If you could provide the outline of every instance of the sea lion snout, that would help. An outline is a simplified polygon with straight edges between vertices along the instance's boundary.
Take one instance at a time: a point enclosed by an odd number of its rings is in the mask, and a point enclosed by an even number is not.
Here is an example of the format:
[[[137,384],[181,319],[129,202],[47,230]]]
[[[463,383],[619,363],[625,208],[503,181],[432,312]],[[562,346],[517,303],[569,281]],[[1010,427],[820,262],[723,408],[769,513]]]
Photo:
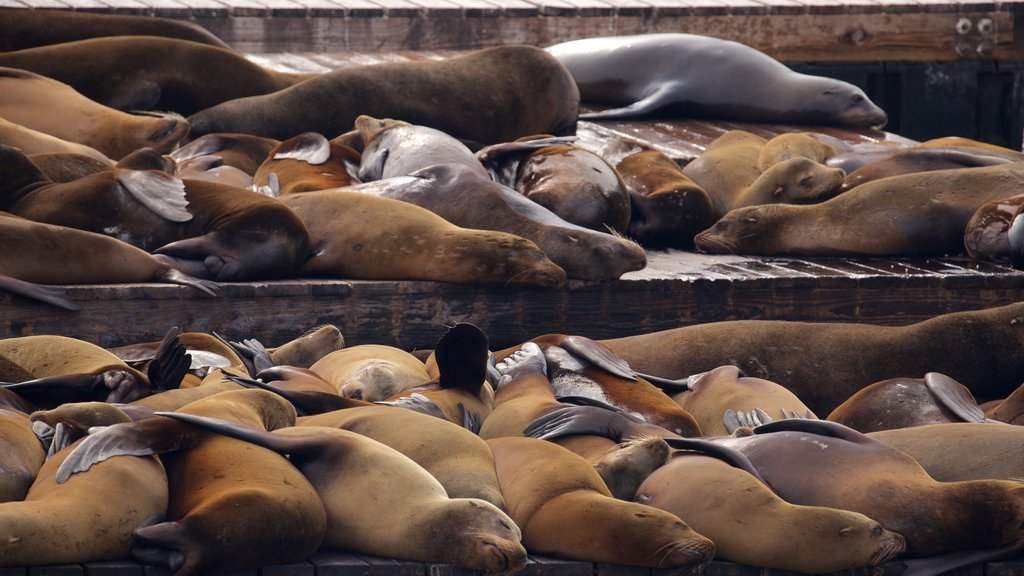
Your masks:
[[[145,145],[153,148],[156,152],[163,153],[169,152],[175,145],[189,134],[190,130],[190,124],[185,118],[177,114],[158,114],[159,120],[154,121],[154,126],[148,137]]]

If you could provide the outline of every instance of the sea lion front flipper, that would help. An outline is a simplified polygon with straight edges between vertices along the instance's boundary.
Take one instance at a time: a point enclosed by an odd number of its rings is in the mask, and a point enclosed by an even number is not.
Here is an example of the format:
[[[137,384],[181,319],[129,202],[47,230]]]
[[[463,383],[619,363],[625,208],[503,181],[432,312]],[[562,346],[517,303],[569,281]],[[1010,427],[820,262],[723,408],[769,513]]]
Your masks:
[[[320,451],[320,447],[314,442],[309,442],[308,438],[286,436],[220,419],[179,412],[154,412],[158,416],[162,416],[176,420],[206,431],[219,434],[254,444],[272,450],[281,454],[293,454],[305,457]]]
[[[748,412],[742,411],[737,412],[731,409],[726,410],[723,417],[723,422],[728,433],[733,434],[735,430],[741,427],[747,427],[752,428],[773,422],[775,420],[758,407],[753,410]]]
[[[628,363],[623,359],[598,343],[588,338],[580,336],[565,336],[559,346],[568,351],[578,358],[582,358],[611,374],[629,380],[637,380]]]
[[[458,323],[447,331],[438,341],[434,351],[435,359],[439,374],[439,385],[443,388],[460,388],[477,395],[486,379],[489,358],[488,337],[479,327],[469,323]]]
[[[578,119],[585,120],[605,120],[634,118],[651,113],[676,101],[676,94],[681,90],[677,82],[667,82],[658,87],[654,92],[627,106],[588,113],[580,114]]]
[[[932,557],[903,560],[907,569],[899,576],[935,576],[948,573],[954,569],[970,565],[989,562],[1013,557],[1024,549],[1024,539],[1019,539],[1009,544],[994,548],[949,553]]]
[[[679,450],[687,450],[714,457],[749,473],[765,485],[771,487],[761,476],[747,456],[735,449],[708,440],[689,438],[665,438],[666,443],[672,448]]]
[[[93,394],[98,389],[104,387],[103,374],[64,374],[35,379],[18,383],[0,383],[1,386],[23,397],[34,404],[58,404],[88,400],[93,400]]]
[[[693,388],[691,385],[693,376],[683,379],[670,379],[639,372],[634,372],[635,376],[643,379],[662,390],[666,392],[675,393],[689,391]]]
[[[156,280],[180,285],[189,286],[212,296],[216,296],[221,286],[215,282],[208,280],[196,278],[178,269],[171,267]]]
[[[656,431],[659,427],[645,423],[630,415],[620,412],[615,412],[592,406],[574,406],[555,410],[538,418],[523,429],[523,436],[551,440],[570,435],[594,435],[606,437],[616,442],[621,442],[625,439]],[[673,436],[666,429],[663,434],[652,434],[660,436]]]
[[[163,418],[151,418],[136,422],[115,424],[94,430],[76,446],[57,470],[56,479],[57,483],[65,483],[74,473],[87,471],[90,467],[114,456],[125,455],[143,456],[166,453],[191,446],[195,441],[196,437],[191,428],[174,420]]]
[[[986,415],[975,399],[965,387],[950,377],[940,373],[930,372],[925,375],[924,380],[926,387],[940,404],[958,416],[966,422],[977,423],[986,422]]]
[[[141,564],[164,566],[177,573],[188,574],[197,573],[203,564],[202,555],[203,547],[193,539],[192,532],[179,522],[173,521],[146,526],[142,526],[133,531],[133,540],[131,550],[131,557]]]
[[[462,422],[462,427],[478,435],[482,424],[482,420],[478,412],[469,412],[463,403],[459,402],[456,406]]]
[[[186,198],[184,182],[180,179],[163,172],[151,170],[118,170],[117,179],[120,185],[139,202],[154,213],[171,222],[186,222],[192,219],[193,215],[186,209],[188,202]]]
[[[260,388],[274,393],[289,401],[296,410],[298,416],[306,416],[325,413],[337,410],[363,406],[369,406],[374,404],[351,398],[343,397],[339,395],[313,391],[290,390],[257,380],[225,373],[224,378],[248,388]]]
[[[312,165],[318,165],[327,162],[331,154],[330,142],[321,134],[316,132],[306,132],[294,137],[279,145],[278,151],[273,155],[272,160],[292,159],[303,161]]]
[[[798,419],[784,419],[765,424],[752,430],[756,434],[789,431],[803,432],[832,437],[857,443],[878,442],[870,437],[844,425],[826,420]]]
[[[247,369],[251,375],[256,375],[263,371],[276,366],[270,354],[260,341],[256,339],[245,339],[240,342],[228,342],[232,349],[236,352],[246,365]]]
[[[411,395],[400,398],[396,400],[375,402],[375,404],[386,405],[410,410],[439,418],[448,421],[448,417],[439,406],[428,397],[418,393],[412,393]]]
[[[179,342],[180,329],[175,325],[167,331],[157,350],[153,359],[148,365],[146,374],[155,392],[179,388],[181,382],[191,366],[192,356],[186,352],[185,347]]]
[[[61,288],[27,282],[0,273],[0,288],[25,297],[53,305],[71,311],[79,311],[81,307],[67,297],[65,291]]]

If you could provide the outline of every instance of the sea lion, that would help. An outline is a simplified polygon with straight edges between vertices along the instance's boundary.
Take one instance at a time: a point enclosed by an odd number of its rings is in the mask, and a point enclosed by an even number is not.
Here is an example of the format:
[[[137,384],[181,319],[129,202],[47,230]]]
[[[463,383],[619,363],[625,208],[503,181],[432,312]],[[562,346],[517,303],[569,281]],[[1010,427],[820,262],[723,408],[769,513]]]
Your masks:
[[[327,530],[322,546],[404,560],[443,563],[492,572],[515,572],[526,563],[526,552],[520,543],[520,531],[506,514],[488,502],[477,499],[450,499],[437,480],[416,463],[396,450],[363,435],[331,427],[299,426],[267,432],[217,419],[178,413],[165,413],[168,417],[265,447],[283,454],[311,481],[323,500],[327,516]]]
[[[1024,384],[1015,390],[1005,398],[988,403],[988,405],[982,407],[986,418],[995,421],[1016,425],[1024,425]]]
[[[70,86],[89,99],[118,110],[165,110],[188,115],[229,100],[275,92],[313,76],[309,74],[279,72],[261,67],[234,50],[186,40],[154,36],[113,36],[101,38],[93,38],[8,52],[0,53],[0,66],[27,70]]]
[[[260,566],[306,559],[318,549],[326,531],[326,516],[319,496],[305,477],[281,455],[256,445],[204,431],[164,416],[132,423],[112,425],[82,440],[57,471],[57,482],[72,482],[83,473],[87,476],[97,462],[118,462],[113,456],[126,453],[143,454],[162,453],[171,494],[166,521],[135,530],[131,556],[139,562],[166,566],[182,575]],[[295,412],[291,405],[277,395],[261,390],[227,391],[182,407],[182,413],[225,419],[235,423],[268,430],[294,425]]]
[[[868,99],[860,88],[839,80],[797,73],[762,52],[740,43],[700,35],[666,33],[631,36],[606,37],[577,40],[549,46],[546,50],[566,66],[577,84],[582,102],[608,106],[612,109],[580,115],[580,119],[620,119],[665,112],[693,117],[708,117],[759,122],[819,124],[867,128],[883,126],[887,120],[886,114]]]
[[[1019,218],[1021,210],[1024,205],[1024,194],[1016,194],[1003,198],[995,199],[980,205],[968,221],[964,231],[964,247],[968,255],[978,260],[995,261],[1009,261],[1015,268],[1024,265],[1024,221]]]
[[[763,172],[779,162],[793,158],[806,158],[824,165],[829,159],[841,151],[837,146],[824,142],[812,133],[800,132],[780,134],[768,140],[762,149],[757,161],[758,169]]]
[[[332,384],[338,393],[344,396],[371,402],[385,399],[403,390],[424,384],[432,379],[427,373],[422,362],[403,350],[390,346],[371,344],[364,344],[337,350],[326,355],[310,366],[310,370]]]
[[[694,235],[712,225],[716,219],[712,211],[712,201],[706,191],[685,174],[675,161],[660,151],[648,148],[624,157],[615,166],[630,194],[631,206],[628,235],[649,248],[671,247],[684,249],[691,248]]]
[[[352,127],[357,116],[363,114],[378,118],[393,118],[438,129],[455,137],[487,144],[512,140],[530,134],[549,133],[558,135],[574,132],[579,100],[576,87],[566,69],[544,51],[531,46],[498,46],[439,61],[410,61],[340,69],[317,76],[275,93],[234,100],[209,108],[191,116],[192,137],[215,132],[235,132],[284,139],[309,130],[325,134],[342,134]],[[444,106],[423,106],[424,102],[445,102]]]
[[[904,174],[937,170],[990,166],[1011,163],[1010,159],[986,154],[980,149],[976,152],[950,148],[926,147],[914,147],[894,151],[883,158],[869,163],[846,175],[842,187],[843,192],[865,183],[882,178]]]
[[[870,182],[819,204],[799,205],[774,204],[741,208],[731,211],[713,226],[695,237],[695,244],[700,249],[711,254],[798,255],[805,256],[892,255],[904,256],[962,254],[964,228],[974,212],[984,203],[1013,195],[1024,185],[1024,162],[989,167],[934,171],[896,176]]]
[[[369,406],[352,408],[297,418],[298,426],[324,426],[343,429],[370,437],[403,453],[429,472],[440,482],[450,498],[478,498],[493,504],[502,510],[507,510],[496,476],[493,457],[487,445],[479,436],[449,421],[413,411],[386,406]]]
[[[439,164],[457,164],[466,167],[482,178],[488,178],[488,173],[467,146],[452,136],[440,130],[390,118],[378,119],[362,114],[354,122],[363,144],[358,176],[365,182],[400,176],[406,176],[420,169]]]
[[[204,135],[173,151],[169,154],[177,163],[209,155],[214,155],[220,157],[225,165],[235,167],[252,176],[258,168],[269,156],[271,151],[280,144],[279,140],[244,134],[217,133]]]
[[[78,11],[23,9],[7,8],[4,12],[4,17],[0,22],[0,51],[11,51],[90,38],[120,35],[142,35],[172,37],[227,48],[227,44],[210,32],[196,23],[176,18],[144,17],[128,15],[95,13]]]
[[[163,391],[133,401],[131,405],[155,411],[173,411],[193,402],[227,391],[241,390],[245,388],[228,377],[233,374],[230,370],[212,369],[202,380],[199,385]]]
[[[688,525],[714,542],[719,559],[771,569],[808,573],[830,573],[865,566],[876,566],[890,560],[903,551],[905,544],[903,537],[882,527],[878,522],[862,514],[835,508],[789,504],[749,473],[718,458],[697,452],[676,452],[668,463],[655,471],[639,486],[635,501],[665,510],[684,519]]]
[[[727,364],[735,364],[747,375],[773,381],[789,389],[817,414],[827,414],[867,384],[881,380],[932,371],[945,374],[968,387],[976,398],[1004,398],[1024,382],[1024,303],[986,309],[946,314],[906,326],[895,327],[853,323],[744,320],[709,323],[626,337],[599,341],[626,361],[638,372],[677,380]]]
[[[331,143],[320,134],[311,132],[298,135],[279,144],[270,151],[266,159],[256,170],[252,178],[256,191],[268,190],[273,197],[289,194],[348,186],[360,182],[355,175],[359,171],[360,154],[347,146]]]
[[[298,337],[291,340],[269,350],[273,362],[277,365],[285,365],[302,368],[307,368],[326,355],[345,346],[345,340],[340,330],[334,324],[326,324],[310,329]]]
[[[626,272],[642,269],[646,264],[646,253],[634,242],[608,234],[596,232],[567,222],[545,208],[507,187],[480,176],[465,166],[448,164],[428,167],[407,176],[349,187],[344,190],[400,200],[425,208],[458,226],[473,228],[483,227],[524,237],[536,243],[552,261],[564,269],[569,278],[590,281],[604,281],[618,278]],[[452,197],[464,198],[459,202],[451,202]]]
[[[943,374],[929,373],[922,379],[904,378],[888,379],[868,385],[841,404],[827,416],[827,420],[839,423],[864,433],[897,428],[904,428],[939,423],[966,422],[980,423],[985,421],[985,414],[966,387]]]
[[[89,175],[111,169],[115,164],[110,161],[101,161],[86,155],[65,152],[63,153],[35,153],[27,155],[29,159],[51,182],[62,183],[67,183]]]
[[[345,191],[319,191],[281,197],[282,203],[300,216],[310,232],[313,254],[301,269],[305,273],[355,279],[399,280],[428,280],[481,285],[558,287],[565,282],[565,272],[549,260],[533,242],[508,233],[460,228],[427,210],[405,202]]]
[[[966,148],[986,153],[994,154],[1015,161],[1024,161],[1024,152],[997,145],[968,138],[955,136],[930,139],[919,144],[922,148],[937,147],[942,148],[947,147]]]
[[[0,503],[23,501],[46,458],[46,450],[33,431],[32,424],[27,414],[13,409],[0,408],[0,461],[4,462],[3,471],[0,475]]]
[[[182,117],[172,114],[128,114],[103,105],[84,96],[66,84],[28,71],[5,67],[0,70],[0,117],[19,125],[62,139],[88,146],[115,160],[143,147],[149,147],[159,152],[167,152],[189,132],[189,125]]]
[[[700,565],[710,561],[715,551],[713,543],[690,528],[676,516],[655,508],[613,498],[597,473],[585,460],[559,445],[531,438],[504,437],[486,441],[493,451],[498,477],[511,517],[522,530],[524,546],[532,553],[585,561],[662,568]]]
[[[30,155],[52,153],[69,153],[78,154],[106,166],[112,166],[114,162],[105,155],[92,147],[58,138],[45,133],[16,124],[0,117],[0,144],[11,146],[21,149],[25,153]]]
[[[908,428],[900,428],[869,433],[870,437],[908,454],[916,460],[932,478],[941,482],[990,479],[997,480],[1016,480],[1024,477],[1024,428],[1017,426],[1000,426],[988,424],[960,422],[926,425]]]
[[[839,191],[844,181],[845,172],[837,168],[830,168],[813,160],[797,157],[778,162],[763,172],[733,200],[732,209],[747,206],[775,203],[800,204],[819,202],[830,197]]]
[[[834,422],[798,419],[780,421],[757,427],[751,436],[715,438],[714,442],[739,451],[747,457],[767,484],[782,498],[793,504],[832,507],[859,512],[878,521],[885,528],[902,535],[906,540],[906,555],[916,557],[998,548],[1017,540],[1024,515],[1024,487],[1014,482],[985,480],[945,483],[935,481],[909,456],[879,441]]]
[[[253,188],[253,177],[237,168],[226,164],[221,156],[210,154],[175,162],[174,176],[180,179],[191,179],[206,180],[243,189]]]

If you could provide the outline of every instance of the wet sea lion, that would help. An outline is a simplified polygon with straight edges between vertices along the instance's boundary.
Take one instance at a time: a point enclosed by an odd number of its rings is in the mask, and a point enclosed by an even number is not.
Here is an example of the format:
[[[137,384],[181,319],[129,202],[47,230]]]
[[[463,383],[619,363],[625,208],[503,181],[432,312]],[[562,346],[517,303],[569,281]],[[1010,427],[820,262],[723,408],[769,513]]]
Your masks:
[[[989,424],[962,422],[924,425],[910,428],[900,428],[869,433],[870,437],[910,455],[935,479],[941,482],[988,479],[1001,480],[1014,480],[1024,476],[1024,428],[1017,426],[1002,426]]]
[[[551,260],[564,269],[569,278],[590,281],[603,281],[619,278],[622,274],[646,267],[646,253],[634,242],[608,234],[596,232],[567,222],[545,208],[507,187],[480,176],[465,166],[448,164],[429,167],[407,176],[349,187],[345,190],[400,200],[425,208],[458,226],[470,228],[486,227],[530,239],[538,245]],[[451,202],[452,197],[464,198],[459,202]]]
[[[103,105],[84,96],[68,85],[32,72],[11,68],[0,68],[0,117],[19,125],[62,139],[88,146],[115,160],[143,147],[149,147],[159,152],[167,152],[189,132],[189,125],[182,117],[171,114],[128,114]]]
[[[1009,261],[1014,267],[1020,267],[1024,262],[1024,220],[1020,220],[1021,209],[1024,205],[1024,194],[1017,194],[993,200],[980,205],[967,222],[964,232],[964,248],[971,257],[979,260],[996,261]]]
[[[371,344],[364,344],[337,350],[328,354],[310,366],[310,370],[332,384],[338,393],[344,396],[372,402],[385,399],[403,390],[424,384],[432,379],[427,373],[422,362],[403,350],[390,346]]]
[[[487,440],[494,456],[498,478],[512,518],[522,530],[524,546],[532,553],[585,561],[663,568],[702,565],[712,558],[715,550],[712,542],[694,531],[676,516],[655,508],[613,498],[598,474],[585,460],[560,446],[538,439],[507,437]]]
[[[280,72],[263,68],[233,50],[185,40],[153,36],[112,36],[101,38],[92,38],[52,45],[0,53],[0,66],[24,69],[68,85],[89,99],[118,110],[164,110],[188,115],[228,100],[278,91],[314,75]]]
[[[826,414],[869,383],[910,374],[923,374],[931,371],[943,373],[968,387],[976,398],[1004,398],[1024,382],[1024,304],[940,315],[911,325],[898,327],[851,323],[741,320],[710,323],[600,341],[639,372],[677,380],[727,364],[735,364],[747,375],[773,381],[789,389],[817,414]]]
[[[420,169],[439,164],[456,164],[464,166],[483,178],[488,178],[488,173],[467,146],[452,136],[436,129],[389,118],[379,119],[362,114],[354,122],[363,143],[359,176],[362,181],[374,181],[397,176],[406,176]]]
[[[222,157],[210,154],[175,162],[174,176],[181,179],[191,179],[206,180],[238,188],[248,189],[253,187],[253,177],[237,168],[225,164]]]
[[[109,166],[114,163],[107,156],[95,149],[85,145],[57,138],[48,134],[19,125],[4,119],[0,117],[0,144],[11,146],[21,149],[25,153],[31,155],[49,153],[70,153],[79,154],[96,162]]]
[[[824,142],[811,133],[801,132],[780,134],[768,140],[762,149],[757,162],[759,170],[763,172],[779,162],[793,158],[807,158],[823,165],[833,156],[837,154],[842,150],[831,144]]]
[[[255,171],[252,180],[259,192],[269,191],[269,195],[274,197],[289,194],[348,186],[360,182],[356,176],[359,169],[360,154],[347,146],[333,144],[318,133],[304,133],[281,143],[272,149],[265,160]]]
[[[235,132],[284,139],[309,130],[329,135],[347,132],[360,114],[381,118],[393,118],[438,129],[455,137],[487,144],[512,140],[525,135],[544,133],[559,135],[574,132],[579,99],[575,85],[565,68],[543,50],[530,46],[498,46],[439,61],[399,62],[341,69],[320,75],[275,93],[234,100],[209,108],[191,116],[192,137],[214,132]],[[445,107],[423,106],[424,102],[445,102]]]
[[[227,48],[227,44],[201,26],[193,22],[176,18],[144,17],[127,15],[57,10],[20,9],[6,8],[0,24],[0,51],[10,51],[95,37],[122,35],[142,35],[171,37]]]
[[[905,544],[903,537],[881,527],[878,522],[860,513],[826,507],[794,505],[787,502],[751,474],[715,457],[695,452],[676,452],[667,465],[655,470],[637,490],[636,501],[667,511],[685,519],[688,525],[714,542],[719,559],[772,569],[809,573],[830,573],[865,566],[876,566],[891,559],[903,551]]]
[[[984,203],[1017,194],[1024,184],[1024,162],[989,167],[934,171],[896,176],[867,183],[820,204],[798,205],[774,204],[741,208],[731,211],[713,226],[695,237],[695,243],[699,249],[712,254],[797,255],[805,256],[896,255],[904,256],[958,254],[963,252],[964,228],[975,211]]]
[[[356,279],[399,280],[428,280],[481,285],[558,287],[565,282],[565,272],[549,260],[533,242],[508,233],[460,228],[425,209],[400,201],[343,191],[319,191],[281,197],[282,203],[296,212],[308,228],[312,242],[313,255],[302,268],[303,273]]]
[[[887,118],[884,111],[871,102],[860,88],[839,80],[797,73],[762,52],[740,43],[700,35],[667,33],[582,39],[549,46],[546,50],[567,67],[575,80],[583,102],[613,107],[608,110],[581,115],[581,119],[612,119],[636,117],[661,112],[683,115],[687,117],[709,117],[760,122],[826,124],[865,128],[885,125]]]
[[[221,158],[225,165],[235,167],[252,176],[261,164],[266,160],[273,149],[280,144],[279,140],[244,134],[216,133],[202,136],[193,140],[187,144],[176,149],[169,154],[175,161],[180,162],[209,155],[215,155]]]
[[[892,151],[889,155],[859,168],[846,176],[841,189],[846,191],[864,183],[887,177],[910,173],[961,168],[991,166],[1010,163],[1009,159],[986,154],[980,149],[976,152],[950,148],[926,147],[916,147]]]

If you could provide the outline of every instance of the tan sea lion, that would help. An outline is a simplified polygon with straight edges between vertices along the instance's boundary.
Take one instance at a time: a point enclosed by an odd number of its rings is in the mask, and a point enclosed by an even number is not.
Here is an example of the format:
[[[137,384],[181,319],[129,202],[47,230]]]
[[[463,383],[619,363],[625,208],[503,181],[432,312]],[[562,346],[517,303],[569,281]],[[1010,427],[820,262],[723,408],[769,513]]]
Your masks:
[[[471,169],[459,164],[434,165],[406,176],[349,187],[345,190],[400,200],[425,208],[458,226],[473,228],[483,227],[524,237],[536,243],[552,261],[564,269],[569,278],[590,281],[604,281],[618,278],[623,274],[646,266],[646,253],[635,242],[608,234],[596,232],[570,223],[511,189],[486,178],[482,178]],[[457,196],[466,200],[452,203],[451,198]]]
[[[711,541],[695,532],[676,516],[649,506],[612,498],[597,472],[585,460],[566,449],[548,442],[531,438],[506,437],[489,440],[499,480],[511,517],[522,530],[524,544],[529,552],[583,561],[663,568],[700,565],[709,561],[716,551]]]
[[[0,53],[0,66],[24,69],[68,85],[91,100],[118,110],[165,110],[188,115],[231,99],[273,93],[314,75],[280,72],[264,68],[231,49],[180,39],[155,36],[112,36],[86,39],[51,45]]]
[[[840,152],[838,148],[821,140],[811,133],[800,132],[780,134],[768,140],[762,149],[757,162],[759,170],[763,172],[779,162],[793,158],[806,158],[823,165],[833,156]]]
[[[83,439],[57,471],[57,482],[71,482],[95,464],[122,453],[163,453],[171,497],[167,509],[167,521],[135,530],[131,556],[140,563],[166,566],[180,574],[193,574],[203,571],[221,571],[302,560],[316,552],[326,532],[326,518],[322,502],[308,480],[280,454],[249,443],[203,431],[169,418],[160,417],[110,426]],[[227,391],[192,403],[181,409],[184,413],[225,419],[235,423],[268,430],[294,425],[295,412],[289,403],[273,393],[260,390]]]
[[[27,414],[4,407],[0,409],[0,461],[4,462],[3,472],[0,476],[0,503],[23,501],[46,458],[46,450],[33,431],[32,424]]]
[[[742,130],[731,130],[713,140],[701,154],[682,169],[683,174],[705,190],[711,199],[715,218],[719,218],[731,209],[736,197],[754,182],[761,173],[757,166],[757,160],[766,142],[764,138]]]
[[[969,148],[1001,155],[1015,161],[1024,161],[1024,152],[964,137],[951,136],[930,139],[919,144],[920,147],[954,147]]]
[[[974,151],[952,148],[926,147],[914,147],[894,151],[883,158],[869,163],[846,175],[842,187],[843,192],[865,183],[887,177],[911,173],[962,168],[991,166],[1009,163],[1013,161],[1003,157],[985,154],[983,150]]]
[[[142,17],[129,15],[96,13],[79,11],[25,9],[7,8],[0,23],[0,51],[10,51],[95,37],[122,35],[143,35],[171,37],[228,48],[227,44],[196,23],[176,18]]]
[[[845,172],[837,168],[830,168],[813,160],[801,157],[797,157],[778,162],[765,170],[733,200],[732,209],[747,206],[776,203],[795,204],[805,204],[823,201],[838,192],[844,181]]]
[[[113,161],[97,150],[79,143],[61,139],[39,131],[28,128],[0,118],[0,144],[18,148],[27,154],[68,153],[78,154],[106,166],[113,165]]]
[[[896,176],[867,183],[820,204],[798,206],[777,204],[741,208],[731,211],[712,227],[696,236],[695,243],[700,250],[715,254],[797,255],[806,256],[877,255],[938,255],[962,253],[964,228],[974,212],[984,203],[1016,194],[1024,183],[1024,162],[989,167],[934,171]]]
[[[326,355],[345,346],[345,340],[340,330],[332,324],[326,324],[312,328],[298,337],[276,347],[269,349],[273,362],[278,365],[285,365],[303,368],[307,368]]]
[[[882,527],[878,522],[862,514],[841,509],[790,504],[778,496],[767,486],[746,471],[716,457],[696,452],[675,452],[669,463],[654,471],[637,490],[636,501],[664,510],[685,519],[688,525],[714,542],[718,559],[776,570],[784,570],[809,574],[830,573],[887,562],[903,551],[905,544],[903,537]]]
[[[526,563],[526,552],[520,543],[520,531],[506,514],[488,502],[477,499],[450,499],[437,480],[416,463],[396,450],[363,435],[331,427],[299,426],[268,432],[216,419],[178,413],[165,413],[170,417],[210,430],[262,446],[283,454],[311,481],[323,500],[327,516],[327,530],[322,546],[396,559],[449,564],[496,573],[515,572]]]
[[[582,119],[620,119],[660,113],[680,114],[686,117],[706,117],[759,122],[825,124],[857,127],[880,127],[886,123],[886,114],[868,99],[860,88],[840,80],[797,73],[762,52],[740,43],[706,36],[675,33],[581,39],[550,46],[546,50],[568,68],[578,86],[582,101],[612,107],[608,110],[580,115]]]
[[[213,369],[203,378],[199,385],[163,391],[145,397],[134,401],[130,404],[154,411],[173,411],[193,402],[224,392],[244,389],[241,385],[228,378],[231,372],[218,369]]]
[[[997,480],[1017,480],[1024,476],[1024,429],[1020,426],[1000,426],[990,424],[961,422],[953,423],[932,424],[908,428],[900,428],[869,433],[870,437],[908,454],[921,465],[930,476],[941,482],[990,479]]]
[[[281,143],[270,151],[265,161],[258,167],[253,175],[253,183],[259,191],[269,190],[271,196],[276,196],[348,186],[360,182],[355,175],[359,171],[360,154],[349,147],[331,143],[319,133],[303,133]]]
[[[326,355],[309,367],[312,371],[333,385],[338,393],[344,396],[371,402],[385,399],[403,390],[424,384],[431,380],[422,362],[403,350],[390,346],[371,344],[364,344],[337,350]]]
[[[189,125],[181,116],[154,114],[138,115],[128,114],[105,106],[87,98],[66,84],[28,71],[11,68],[0,68],[0,117],[19,125],[65,140],[88,146],[115,160],[143,147],[149,147],[160,152],[168,151],[189,132]]]
[[[524,135],[547,133],[558,135],[574,132],[579,99],[573,80],[563,66],[539,48],[515,45],[494,47],[439,61],[419,60],[340,69],[311,78],[276,93],[229,101],[191,116],[192,137],[215,132],[236,132],[282,139],[307,131],[341,135],[352,127],[357,116],[363,114],[378,118],[393,118],[438,129],[455,137],[486,144],[513,140]],[[422,105],[434,101],[446,103],[443,107]]]
[[[773,381],[789,389],[817,414],[826,414],[870,382],[933,371],[943,373],[968,387],[976,398],[1004,398],[1024,382],[1024,303],[986,309],[946,314],[907,326],[895,327],[853,323],[742,320],[710,323],[600,341],[623,359],[636,371],[675,380],[733,363],[749,376]]]
[[[296,212],[310,231],[313,255],[303,267],[302,272],[343,278],[389,280],[429,280],[481,285],[558,287],[565,282],[565,272],[549,260],[533,242],[507,233],[464,229],[450,223],[425,209],[400,201],[343,191],[320,191],[287,196],[281,199],[282,203]],[[376,223],[388,221],[386,228]]]
[[[361,115],[355,119],[355,127],[362,140],[361,160],[358,177],[366,182],[399,176],[406,176],[420,169],[439,164],[456,164],[466,167],[482,178],[488,178],[488,173],[467,146],[454,137],[438,129],[389,118],[378,119],[367,115]]]

